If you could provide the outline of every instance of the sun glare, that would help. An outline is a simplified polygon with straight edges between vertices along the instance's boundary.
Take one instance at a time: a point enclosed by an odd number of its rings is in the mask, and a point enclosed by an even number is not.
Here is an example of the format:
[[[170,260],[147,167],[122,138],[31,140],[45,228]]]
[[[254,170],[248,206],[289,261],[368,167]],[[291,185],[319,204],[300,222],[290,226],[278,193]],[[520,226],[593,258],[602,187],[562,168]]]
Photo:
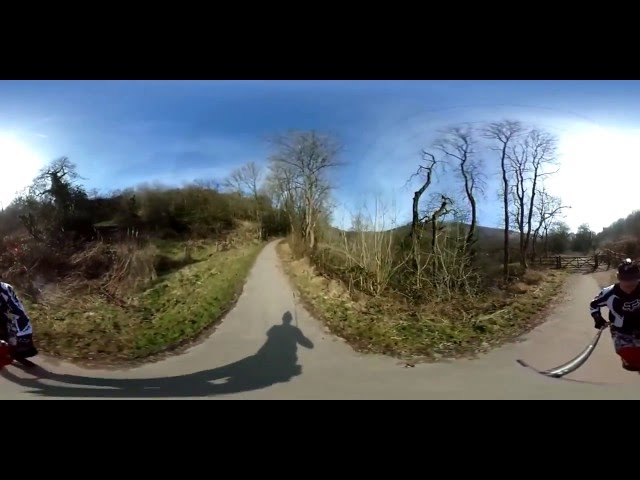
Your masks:
[[[35,153],[13,135],[0,133],[0,164],[3,168],[3,172],[0,176],[0,208],[6,208],[19,192],[31,183],[33,179],[44,164],[43,160]]]
[[[549,178],[548,184],[553,193],[562,197],[564,203],[573,207],[567,213],[567,222],[574,230],[582,223],[588,223],[593,231],[599,232],[602,228],[640,208],[640,197],[636,189],[637,179],[640,174],[640,132],[633,129],[623,129],[587,127],[562,135],[559,147],[561,165],[559,173]]]

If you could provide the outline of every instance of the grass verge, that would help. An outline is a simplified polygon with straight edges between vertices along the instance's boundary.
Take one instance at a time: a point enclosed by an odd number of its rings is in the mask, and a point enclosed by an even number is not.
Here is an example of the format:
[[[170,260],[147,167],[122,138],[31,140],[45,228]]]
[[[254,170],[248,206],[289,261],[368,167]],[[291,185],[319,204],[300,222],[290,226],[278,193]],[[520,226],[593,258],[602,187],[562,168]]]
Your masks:
[[[176,347],[195,339],[209,327],[215,324],[234,304],[241,291],[248,273],[265,243],[248,242],[226,251],[216,251],[215,243],[200,243],[191,254],[188,264],[159,277],[145,290],[129,297],[128,302],[117,302],[98,289],[72,292],[62,283],[48,294],[43,302],[26,304],[33,321],[37,345],[45,353],[70,359],[100,361],[108,363],[141,359]],[[157,246],[160,252],[169,258],[177,259],[186,246],[166,242]]]
[[[464,357],[488,351],[498,345],[522,335],[543,321],[543,312],[562,290],[567,274],[562,271],[536,271],[528,274],[508,292],[497,291],[485,298],[415,306],[401,299],[394,299],[383,296],[374,297],[361,294],[351,295],[341,283],[316,274],[307,259],[295,260],[286,241],[280,243],[277,249],[287,272],[306,307],[318,318],[325,322],[332,333],[345,339],[352,347],[361,352],[380,353],[400,358],[426,361],[449,357]]]

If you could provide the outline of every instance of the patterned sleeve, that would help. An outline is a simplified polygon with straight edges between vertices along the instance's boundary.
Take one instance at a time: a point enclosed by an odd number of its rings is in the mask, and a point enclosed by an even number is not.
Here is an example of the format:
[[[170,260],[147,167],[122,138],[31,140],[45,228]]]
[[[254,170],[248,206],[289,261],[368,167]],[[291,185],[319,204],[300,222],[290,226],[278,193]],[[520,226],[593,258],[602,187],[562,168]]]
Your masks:
[[[14,319],[18,330],[16,334],[20,335],[32,334],[31,323],[23,305],[17,296],[12,286],[6,283],[0,282],[0,297],[7,308],[7,312],[12,319]]]
[[[600,308],[607,306],[608,299],[612,296],[613,292],[614,285],[612,285],[602,289],[599,293],[590,303],[590,314],[592,315],[600,313]]]

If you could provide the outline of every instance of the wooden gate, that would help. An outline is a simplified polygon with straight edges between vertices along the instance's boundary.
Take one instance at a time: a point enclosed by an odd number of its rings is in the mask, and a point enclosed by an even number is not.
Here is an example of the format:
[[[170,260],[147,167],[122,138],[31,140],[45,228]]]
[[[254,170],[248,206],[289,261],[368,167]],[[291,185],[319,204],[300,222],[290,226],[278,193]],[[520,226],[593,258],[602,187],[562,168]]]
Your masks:
[[[576,271],[587,271],[608,270],[612,268],[616,268],[618,264],[628,257],[624,254],[605,249],[601,249],[592,255],[584,256],[557,255],[553,256],[540,257],[536,264],[550,268],[559,269],[566,269]]]

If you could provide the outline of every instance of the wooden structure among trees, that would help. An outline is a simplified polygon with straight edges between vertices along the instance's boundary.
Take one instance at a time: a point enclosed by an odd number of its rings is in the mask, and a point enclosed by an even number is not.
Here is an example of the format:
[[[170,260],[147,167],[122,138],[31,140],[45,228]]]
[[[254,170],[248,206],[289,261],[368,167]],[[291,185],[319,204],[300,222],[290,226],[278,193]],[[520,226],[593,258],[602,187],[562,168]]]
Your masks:
[[[545,266],[550,268],[559,269],[578,270],[583,271],[587,270],[596,271],[600,269],[605,270],[616,267],[623,259],[628,258],[628,255],[606,249],[596,251],[593,255],[579,256],[574,256],[560,255],[539,257],[535,263],[540,266]]]

